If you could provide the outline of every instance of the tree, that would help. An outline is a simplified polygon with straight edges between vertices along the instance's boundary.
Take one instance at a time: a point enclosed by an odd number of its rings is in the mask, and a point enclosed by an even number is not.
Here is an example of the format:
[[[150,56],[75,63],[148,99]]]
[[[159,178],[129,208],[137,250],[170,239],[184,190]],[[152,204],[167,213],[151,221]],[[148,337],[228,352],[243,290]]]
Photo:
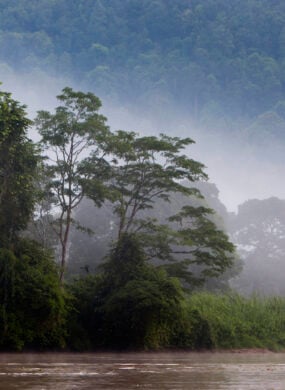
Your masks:
[[[114,212],[119,218],[118,239],[124,233],[142,231],[151,221],[150,219],[140,218],[144,210],[152,209],[155,202],[159,199],[169,202],[172,193],[178,192],[187,195],[195,195],[200,196],[200,192],[195,188],[190,188],[181,184],[181,180],[186,179],[191,182],[201,179],[206,179],[207,175],[203,171],[204,165],[181,154],[181,151],[194,142],[189,138],[181,139],[177,137],[172,137],[162,134],[158,137],[153,136],[147,137],[139,137],[134,133],[130,132],[118,131],[113,138],[113,153],[115,156],[111,179],[110,180],[115,202]]]
[[[222,274],[233,265],[236,258],[234,254],[235,250],[234,245],[230,242],[228,237],[222,230],[218,229],[214,222],[209,219],[214,212],[210,209],[202,206],[196,207],[187,205],[182,207],[181,211],[175,215],[169,218],[169,222],[176,222],[178,226],[177,230],[175,229],[172,235],[173,239],[173,247],[171,251],[173,255],[183,255],[182,259],[167,266],[168,270],[183,279],[188,285],[204,283],[209,278],[217,277]]]
[[[104,157],[108,153],[106,141],[110,132],[106,124],[106,118],[98,113],[101,103],[98,97],[91,93],[76,92],[69,88],[65,88],[57,98],[62,103],[53,114],[46,111],[40,111],[36,119],[36,125],[42,137],[41,143],[48,149],[48,161],[47,168],[50,178],[48,191],[52,191],[54,198],[54,204],[59,214],[54,227],[59,239],[61,251],[60,258],[60,280],[63,282],[68,254],[68,243],[73,211],[84,197],[84,187],[92,177],[93,199],[99,206],[104,198],[104,187],[102,183],[105,169],[109,166]]]
[[[35,178],[37,171],[37,167],[39,160],[39,156],[35,146],[27,137],[27,131],[32,122],[26,117],[25,108],[16,101],[11,98],[11,94],[4,92],[0,92],[0,246],[8,247],[12,245],[17,239],[19,232],[25,228],[32,214],[34,208],[37,192],[35,186]]]
[[[118,218],[118,242],[123,235],[132,233],[136,235],[148,258],[157,261],[161,259],[169,262],[166,267],[171,274],[185,280],[189,284],[204,282],[209,277],[215,277],[225,272],[234,262],[234,247],[230,242],[226,234],[215,225],[211,218],[213,212],[210,208],[198,205],[191,205],[191,198],[195,197],[202,198],[200,193],[193,183],[198,180],[208,178],[203,170],[204,165],[182,154],[182,150],[194,142],[190,138],[183,139],[161,135],[157,137],[139,137],[134,133],[119,131],[113,138],[113,151],[117,159],[113,168],[110,186],[114,194],[114,211]],[[175,194],[182,194],[185,204],[179,212],[173,216],[167,210],[156,218],[150,215],[150,209],[156,217],[156,205],[165,202],[171,203]],[[183,180],[193,184],[189,187]]]

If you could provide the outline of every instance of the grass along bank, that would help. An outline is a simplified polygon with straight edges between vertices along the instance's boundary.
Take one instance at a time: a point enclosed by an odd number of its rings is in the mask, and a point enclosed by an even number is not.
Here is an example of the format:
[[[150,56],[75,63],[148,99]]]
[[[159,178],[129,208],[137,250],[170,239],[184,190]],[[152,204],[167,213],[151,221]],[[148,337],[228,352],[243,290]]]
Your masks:
[[[196,349],[206,348],[225,349],[262,348],[279,351],[285,348],[285,298],[279,297],[270,297],[266,298],[262,297],[254,296],[247,298],[234,293],[227,295],[217,295],[206,292],[191,294],[186,300],[185,305],[185,319],[186,331],[181,333],[179,339],[178,344],[190,347]]]

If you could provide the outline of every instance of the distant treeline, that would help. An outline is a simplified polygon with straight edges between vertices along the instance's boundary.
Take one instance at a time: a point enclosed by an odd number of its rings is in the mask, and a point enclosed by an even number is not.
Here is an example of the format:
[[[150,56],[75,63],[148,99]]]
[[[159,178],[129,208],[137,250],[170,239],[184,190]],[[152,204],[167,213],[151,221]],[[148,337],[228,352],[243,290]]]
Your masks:
[[[175,105],[198,119],[226,116],[233,118],[244,117],[252,118],[267,111],[272,110],[285,117],[285,81],[284,77],[285,55],[285,3],[281,0],[233,0],[181,0],[177,1],[163,0],[107,0],[74,0],[14,0],[10,1],[0,0],[0,58],[2,62],[20,71],[40,69],[59,75],[67,75],[87,86],[98,94],[137,104],[162,105]]]

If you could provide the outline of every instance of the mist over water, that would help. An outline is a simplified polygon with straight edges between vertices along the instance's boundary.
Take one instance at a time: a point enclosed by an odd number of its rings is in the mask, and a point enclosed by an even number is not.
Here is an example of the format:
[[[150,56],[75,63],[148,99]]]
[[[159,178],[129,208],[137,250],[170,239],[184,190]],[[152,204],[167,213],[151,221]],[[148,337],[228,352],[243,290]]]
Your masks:
[[[147,107],[137,107],[113,102],[103,97],[98,94],[103,103],[101,113],[105,115],[112,130],[124,129],[138,132],[144,135],[158,134],[162,132],[172,136],[192,138],[195,142],[186,152],[192,157],[205,165],[210,182],[215,183],[220,192],[220,199],[229,211],[237,211],[238,205],[249,199],[263,199],[275,196],[285,199],[285,185],[282,179],[284,172],[284,146],[278,140],[268,143],[265,138],[257,145],[253,141],[225,129],[213,131],[212,127],[199,129],[186,114],[182,116],[180,111],[173,106],[169,112],[169,107],[165,107],[165,116],[160,106],[156,114],[154,109],[150,112]],[[14,98],[23,104],[27,105],[27,113],[32,120],[38,110],[53,110],[58,104],[56,97],[65,86],[70,86],[77,90],[86,90],[86,85],[84,89],[67,79],[54,77],[40,71],[27,74],[20,74],[6,68],[1,69],[2,90],[12,93]],[[34,140],[38,140],[38,136],[35,131],[31,130],[30,135]]]

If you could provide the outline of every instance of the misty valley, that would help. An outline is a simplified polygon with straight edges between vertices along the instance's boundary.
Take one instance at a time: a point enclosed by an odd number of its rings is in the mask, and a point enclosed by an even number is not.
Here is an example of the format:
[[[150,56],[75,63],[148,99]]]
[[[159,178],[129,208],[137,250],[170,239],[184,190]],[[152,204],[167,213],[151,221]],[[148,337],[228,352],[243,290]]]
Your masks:
[[[0,255],[0,350],[4,352],[56,351],[67,352],[78,365],[75,352],[86,352],[86,369],[92,378],[95,362],[101,375],[110,375],[104,363],[110,352],[153,351],[211,351],[248,349],[285,352],[285,188],[284,184],[285,142],[285,3],[280,0],[191,0],[108,0],[0,1]],[[141,354],[137,363],[118,363],[114,376],[127,364],[144,375],[149,369]],[[186,375],[192,375],[187,364],[178,352],[177,363]],[[239,359],[233,358],[234,363],[222,373],[221,384],[229,371],[236,378],[235,364]],[[2,375],[18,375],[14,367],[7,369],[4,356]],[[56,370],[36,366],[32,370],[57,376]],[[106,352],[98,364],[90,352]],[[70,376],[75,369],[72,360],[65,368]],[[166,370],[173,369],[165,354]],[[211,355],[206,355],[208,364],[211,368]],[[173,379],[170,373],[168,387]],[[198,372],[205,370],[197,365]]]

